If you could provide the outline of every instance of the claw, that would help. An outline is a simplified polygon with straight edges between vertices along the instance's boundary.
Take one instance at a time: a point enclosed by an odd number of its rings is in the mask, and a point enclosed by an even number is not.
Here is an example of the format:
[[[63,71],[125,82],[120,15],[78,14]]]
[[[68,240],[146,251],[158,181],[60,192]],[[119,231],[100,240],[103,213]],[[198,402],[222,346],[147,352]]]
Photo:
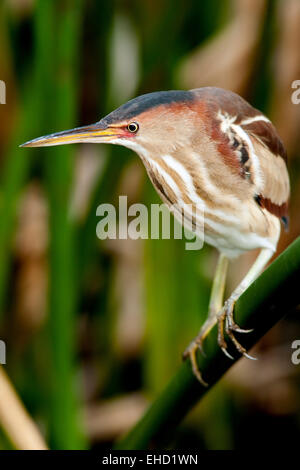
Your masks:
[[[200,338],[195,340],[196,343],[201,354],[205,357],[207,357],[207,356],[204,350],[203,345],[203,339],[201,336]]]
[[[221,349],[223,352],[229,359],[234,360],[234,357],[227,351],[226,347],[222,346]]]
[[[238,352],[245,357],[252,360],[256,360],[257,359],[248,354],[245,348],[238,342],[233,333],[233,332],[242,333],[249,333],[253,331],[253,329],[243,329],[238,326],[235,322],[233,316],[234,304],[236,303],[233,301],[227,301],[219,315],[218,322],[218,341],[221,348],[224,354],[231,359],[234,358],[227,352],[227,344],[224,338],[224,328],[225,326],[225,331],[228,337],[234,345]]]
[[[217,319],[218,327],[218,343],[222,351],[230,360],[234,360],[234,357],[228,352],[227,343],[224,336],[224,330],[238,352],[245,357],[252,360],[256,360],[256,358],[247,353],[246,349],[238,342],[233,333],[241,333],[245,334],[253,331],[253,329],[246,329],[240,328],[238,324],[236,324],[233,317],[233,313],[235,301],[231,299],[226,302],[223,308],[218,315]],[[207,356],[206,355],[203,349],[203,341],[213,325],[213,322],[203,325],[197,338],[188,346],[183,355],[184,360],[189,357],[194,375],[203,386],[207,387],[209,385],[203,379],[197,363],[197,351],[198,349],[203,356]]]
[[[190,359],[191,363],[193,372],[195,376],[198,380],[204,387],[208,387],[208,383],[204,380],[202,376],[198,366],[196,354],[198,349],[200,349],[196,337],[196,340],[190,344],[190,345],[185,351],[183,355],[184,361],[188,356]]]
[[[253,327],[252,329],[243,329],[239,327],[237,326],[239,325],[235,325],[231,327],[232,330],[239,333],[246,334],[253,332],[254,331]]]
[[[254,331],[254,329],[245,329],[241,328],[238,324],[237,325],[233,319],[233,305],[232,307],[232,312],[230,311],[227,313],[226,311],[226,322],[227,328],[228,328],[232,331],[244,334],[246,334],[250,333]]]
[[[189,357],[191,362],[193,372],[195,376],[202,385],[206,387],[209,385],[202,377],[201,371],[200,371],[198,366],[196,354],[198,349],[202,355],[206,358],[206,355],[203,349],[203,342],[211,328],[212,324],[207,323],[202,326],[198,336],[194,339],[184,352],[183,357],[184,360]]]
[[[243,356],[251,360],[257,360],[257,358],[253,356],[252,356],[249,354],[245,352],[244,354],[243,352]]]

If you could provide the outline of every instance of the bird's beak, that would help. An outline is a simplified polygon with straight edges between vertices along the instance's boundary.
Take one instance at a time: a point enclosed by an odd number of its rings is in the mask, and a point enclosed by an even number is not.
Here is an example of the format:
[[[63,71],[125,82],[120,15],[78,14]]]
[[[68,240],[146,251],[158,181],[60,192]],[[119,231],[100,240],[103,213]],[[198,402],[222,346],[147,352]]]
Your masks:
[[[20,145],[20,147],[36,147],[53,146],[67,144],[86,142],[97,143],[108,143],[122,135],[122,130],[115,127],[110,127],[100,122],[87,126],[72,129],[40,137]]]

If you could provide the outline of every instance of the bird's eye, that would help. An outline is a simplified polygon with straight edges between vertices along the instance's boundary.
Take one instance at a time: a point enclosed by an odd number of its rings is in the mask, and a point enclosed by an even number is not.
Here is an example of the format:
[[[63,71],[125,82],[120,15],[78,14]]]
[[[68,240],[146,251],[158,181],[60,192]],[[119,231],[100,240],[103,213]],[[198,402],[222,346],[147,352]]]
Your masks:
[[[129,132],[134,133],[136,133],[138,131],[139,127],[138,123],[134,122],[130,122],[132,123],[129,123],[127,127],[129,131]]]

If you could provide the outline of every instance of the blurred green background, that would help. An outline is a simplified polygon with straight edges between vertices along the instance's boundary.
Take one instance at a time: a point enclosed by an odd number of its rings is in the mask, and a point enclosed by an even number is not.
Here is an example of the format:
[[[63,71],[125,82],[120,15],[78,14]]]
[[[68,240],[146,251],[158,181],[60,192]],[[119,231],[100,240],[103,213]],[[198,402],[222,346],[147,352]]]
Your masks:
[[[80,0],[2,0],[0,6],[0,79],[6,82],[6,105],[0,105],[0,336],[7,344],[7,362],[5,369],[27,409],[52,449],[107,448],[137,421],[149,403],[165,385],[180,363],[182,351],[197,332],[205,317],[217,252],[208,247],[198,252],[186,250],[183,240],[114,240],[102,242],[96,238],[96,207],[102,203],[118,203],[118,195],[127,195],[129,202],[160,202],[138,157],[128,150],[113,146],[77,145],[44,149],[19,149],[18,144],[44,134],[94,122],[127,100],[141,93],[167,89],[187,89],[210,85],[228,88],[242,95],[273,120],[288,149],[292,187],[290,231],[281,237],[280,252],[300,233],[300,167],[299,140],[300,106],[291,103],[292,82],[300,77],[300,2],[296,0],[143,0],[112,1]],[[291,342],[300,337],[300,327],[296,311],[274,328],[257,347],[258,363],[242,360],[187,418],[173,436],[170,448],[223,449],[272,446],[291,447],[299,442],[300,422],[300,368],[291,364]],[[253,259],[253,252],[232,264],[228,292],[236,285]],[[0,433],[0,449],[14,448],[2,426]]]

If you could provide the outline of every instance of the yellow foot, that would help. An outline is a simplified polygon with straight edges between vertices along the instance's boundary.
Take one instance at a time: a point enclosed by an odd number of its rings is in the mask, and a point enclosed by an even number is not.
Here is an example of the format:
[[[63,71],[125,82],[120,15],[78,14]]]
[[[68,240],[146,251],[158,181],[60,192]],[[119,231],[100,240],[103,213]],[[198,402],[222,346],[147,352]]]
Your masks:
[[[228,299],[225,303],[223,308],[218,316],[218,343],[225,355],[231,359],[235,359],[229,353],[227,349],[227,344],[224,337],[224,330],[232,342],[239,353],[247,358],[252,360],[256,360],[256,358],[248,354],[246,349],[238,342],[233,333],[235,332],[242,333],[249,333],[253,331],[252,329],[242,329],[236,324],[234,320],[233,315],[235,300]]]
[[[183,355],[183,359],[186,360],[189,356],[191,363],[193,372],[195,376],[202,385],[206,387],[208,386],[208,383],[204,381],[204,380],[198,366],[197,359],[197,351],[199,350],[199,346],[197,343],[197,337],[188,347],[184,352]]]
[[[199,369],[197,361],[197,351],[199,350],[201,354],[205,355],[203,348],[203,342],[211,328],[211,324],[208,327],[206,323],[201,329],[199,335],[192,341],[183,354],[183,358],[185,361],[188,357],[191,363],[193,372],[195,376],[202,385],[206,387],[209,385],[205,382]]]
[[[233,356],[228,351],[224,335],[224,331],[235,347],[240,354],[255,361],[257,359],[248,354],[246,349],[238,342],[234,335],[234,332],[243,333],[250,333],[253,329],[241,329],[235,322],[233,316],[235,301],[234,299],[229,299],[225,302],[224,306],[217,316],[218,330],[218,344],[227,357],[233,360]],[[211,321],[207,321],[202,327],[198,336],[192,341],[183,354],[183,359],[185,360],[189,358],[191,363],[193,372],[195,376],[202,385],[207,387],[209,385],[204,380],[198,366],[197,359],[197,353],[199,349],[201,354],[205,355],[203,349],[203,341],[215,323],[215,320]]]

